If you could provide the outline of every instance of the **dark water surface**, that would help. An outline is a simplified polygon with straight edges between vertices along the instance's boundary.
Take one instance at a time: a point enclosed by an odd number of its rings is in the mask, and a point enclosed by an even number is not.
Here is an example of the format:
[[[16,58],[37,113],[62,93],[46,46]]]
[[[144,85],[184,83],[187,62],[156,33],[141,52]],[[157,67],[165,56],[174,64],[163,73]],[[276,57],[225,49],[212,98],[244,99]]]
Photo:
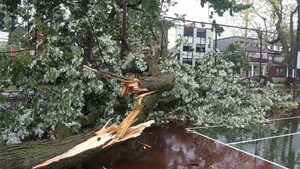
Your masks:
[[[237,129],[235,128],[231,129],[223,127],[195,129],[196,131],[215,139],[250,153],[292,169],[300,169],[300,117],[292,117],[292,118],[277,120],[264,125],[260,125],[254,126],[248,129]]]
[[[266,124],[259,125],[255,125],[245,129],[237,128],[218,127],[206,128],[195,128],[195,132],[196,131],[224,143],[229,143],[245,141],[250,140],[277,136],[282,135],[286,135],[294,133],[300,132],[300,117],[296,117],[294,118],[272,121]]]
[[[233,145],[234,146],[238,148],[261,157],[282,165],[288,167],[286,168],[295,169],[300,169],[300,134],[296,134],[296,135],[280,137],[278,138],[273,138],[269,139],[250,142]]]
[[[94,159],[85,164],[83,168],[90,169],[101,169],[105,168],[124,169],[280,169],[281,167],[272,164],[268,162],[219,143],[195,133],[189,133],[182,127],[180,127],[175,124],[170,124],[164,127],[152,127],[145,130],[141,136],[122,145],[108,152],[103,156]],[[151,148],[147,148],[144,144],[151,146]]]

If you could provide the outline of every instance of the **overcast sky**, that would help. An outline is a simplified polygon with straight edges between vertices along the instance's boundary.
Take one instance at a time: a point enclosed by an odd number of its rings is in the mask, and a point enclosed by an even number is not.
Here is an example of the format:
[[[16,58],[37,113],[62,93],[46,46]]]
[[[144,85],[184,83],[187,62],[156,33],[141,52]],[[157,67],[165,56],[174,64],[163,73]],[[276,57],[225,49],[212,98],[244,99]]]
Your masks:
[[[170,11],[168,12],[168,16],[174,16],[175,13],[177,13],[181,15],[183,14],[187,14],[186,15],[185,19],[190,20],[200,21],[207,22],[209,21],[208,12],[209,14],[208,7],[206,6],[203,8],[201,7],[200,2],[199,0],[177,0],[178,4],[175,6],[170,8]]]
[[[213,19],[209,19],[209,14],[212,10],[213,9],[209,9],[207,5],[202,8],[200,4],[200,0],[177,0],[178,4],[175,6],[170,8],[170,9],[167,15],[171,17],[175,17],[175,13],[179,14],[180,15],[186,14],[185,20],[189,20],[203,22],[207,22],[211,23],[214,18],[218,24],[228,24],[232,25],[233,24],[232,20],[231,20],[227,18],[231,18],[227,16],[225,17],[219,17],[215,14]],[[168,33],[169,33],[169,48],[170,48],[175,45],[175,29],[170,29]],[[232,36],[232,30],[226,30],[226,33],[223,33],[223,37],[228,36]],[[210,28],[211,26],[206,24],[205,28]]]

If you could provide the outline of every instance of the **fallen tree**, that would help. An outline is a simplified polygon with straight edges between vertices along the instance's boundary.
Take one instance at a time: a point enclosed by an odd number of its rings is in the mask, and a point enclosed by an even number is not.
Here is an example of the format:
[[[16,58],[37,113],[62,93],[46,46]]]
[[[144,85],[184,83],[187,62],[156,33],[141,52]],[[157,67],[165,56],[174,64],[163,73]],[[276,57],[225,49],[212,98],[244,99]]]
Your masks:
[[[124,88],[121,94],[125,95],[128,93],[134,93],[136,96],[136,100],[132,112],[124,119],[120,125],[114,124],[110,126],[106,125],[100,130],[96,132],[89,132],[69,137],[63,140],[29,142],[15,145],[4,146],[0,148],[0,168],[7,169],[7,168],[14,169],[29,168],[33,167],[34,169],[43,168],[69,168],[77,165],[88,159],[104,153],[111,147],[118,143],[140,135],[144,128],[150,126],[154,121],[142,123],[157,102],[163,91],[167,91],[172,89],[174,85],[174,77],[170,74],[156,74],[159,76],[153,76],[141,78],[129,78],[121,77],[105,72],[90,68],[86,66],[86,68],[107,77],[116,79],[121,81]],[[131,126],[135,123],[136,124],[141,123],[136,126]]]
[[[154,121],[148,121],[150,122],[143,123],[139,125],[129,128],[124,134],[123,138],[118,138],[118,131],[120,127],[116,123],[110,126],[106,126],[94,133],[96,134],[85,141],[77,145],[71,149],[66,152],[47,160],[40,164],[34,166],[33,169],[50,168],[68,168],[72,166],[90,158],[98,155],[105,152],[107,149],[120,142],[139,136],[145,127],[149,127]]]
[[[116,144],[138,136],[140,135],[144,128],[150,126],[154,121],[150,121],[133,127],[129,128],[122,139],[115,138],[115,132],[119,126],[115,124],[110,126],[105,126],[100,130],[96,132],[90,132],[84,133],[69,137],[63,140],[43,141],[26,142],[21,144],[4,146],[0,148],[0,169],[24,169],[32,167],[36,169],[41,168],[70,168],[75,166],[87,160],[92,157],[98,156],[107,151]],[[40,165],[35,165],[40,163]]]

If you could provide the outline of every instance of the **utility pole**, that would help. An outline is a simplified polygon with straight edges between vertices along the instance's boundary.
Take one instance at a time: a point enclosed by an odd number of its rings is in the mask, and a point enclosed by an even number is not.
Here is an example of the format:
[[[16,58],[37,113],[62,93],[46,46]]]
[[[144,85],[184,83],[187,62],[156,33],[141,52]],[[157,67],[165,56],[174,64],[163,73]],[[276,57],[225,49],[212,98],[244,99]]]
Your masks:
[[[127,34],[126,33],[126,28],[127,30],[126,25],[127,27],[126,23],[127,9],[127,0],[123,0],[122,13],[122,26],[121,39],[122,37],[121,42],[121,59],[123,59],[125,55],[127,42],[126,41]]]
[[[298,57],[298,56],[300,52],[300,10],[299,6],[300,4],[300,0],[297,0],[298,10],[297,8],[298,16],[297,26],[296,43],[296,52],[294,52],[294,72],[295,70],[294,76],[296,77],[293,77],[293,101],[295,101],[295,92],[297,88],[296,89],[298,74],[297,64],[298,60],[297,61]]]
[[[217,23],[216,22],[212,25],[214,26],[215,36],[214,51],[215,49],[214,56],[214,60],[216,66],[217,64],[217,53],[216,55],[217,49],[217,39],[218,41],[217,32]]]
[[[263,46],[262,41],[262,32],[263,31],[259,30],[257,32],[260,42],[260,53],[259,68],[259,75],[262,76],[262,44]]]
[[[244,54],[246,58],[244,58],[248,60],[247,51],[247,47],[248,41],[247,43],[248,37],[248,30],[249,14],[249,9],[250,8],[246,9],[245,14],[245,31],[244,35],[245,33],[244,38]],[[246,3],[249,4],[249,0],[247,0]],[[244,75],[246,76],[246,71]],[[243,72],[241,69],[241,73]],[[247,71],[248,73],[250,72],[248,71]],[[251,75],[249,74],[248,74],[249,76]]]

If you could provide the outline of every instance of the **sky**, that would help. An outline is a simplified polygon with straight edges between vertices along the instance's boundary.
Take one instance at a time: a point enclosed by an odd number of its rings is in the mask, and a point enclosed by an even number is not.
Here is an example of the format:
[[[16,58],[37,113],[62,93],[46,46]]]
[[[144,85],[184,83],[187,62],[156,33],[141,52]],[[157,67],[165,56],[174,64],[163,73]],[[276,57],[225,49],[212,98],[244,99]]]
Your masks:
[[[235,25],[234,23],[234,19],[227,14],[224,15],[224,17],[220,17],[215,14],[213,19],[209,19],[209,14],[212,10],[213,9],[209,9],[207,5],[203,6],[205,7],[201,7],[200,2],[200,0],[176,0],[178,4],[173,7],[172,6],[167,14],[167,16],[171,17],[175,17],[175,13],[179,14],[180,15],[186,14],[185,19],[188,20],[211,23],[213,20],[217,20],[215,21],[220,24]],[[168,38],[170,43],[169,44],[169,48],[170,48],[175,45],[175,29],[170,29],[168,32],[169,36]],[[231,36],[236,34],[240,34],[240,32],[237,33],[237,30],[234,30],[226,28],[224,34],[223,32],[221,37],[226,37]],[[208,25],[205,27],[209,28],[212,27]]]
[[[186,15],[185,19],[190,20],[202,22],[212,22],[213,20],[217,20],[215,21],[220,24],[237,25],[235,19],[230,16],[229,15],[227,11],[224,15],[224,17],[220,17],[215,14],[213,19],[210,19],[209,17],[209,13],[214,10],[208,8],[208,4],[203,7],[201,7],[200,2],[200,0],[176,0],[178,4],[175,6],[170,8],[170,9],[167,15],[173,17],[175,16],[174,13],[177,13],[181,15],[183,14],[187,14]]]
[[[175,6],[170,8],[169,13],[168,11],[168,16],[175,16],[174,13],[182,14],[186,14],[186,15],[185,19],[190,20],[201,21],[205,22],[209,22],[209,17],[208,15],[209,11],[207,6],[206,5],[203,9],[200,4],[200,0],[177,0],[178,4]]]

